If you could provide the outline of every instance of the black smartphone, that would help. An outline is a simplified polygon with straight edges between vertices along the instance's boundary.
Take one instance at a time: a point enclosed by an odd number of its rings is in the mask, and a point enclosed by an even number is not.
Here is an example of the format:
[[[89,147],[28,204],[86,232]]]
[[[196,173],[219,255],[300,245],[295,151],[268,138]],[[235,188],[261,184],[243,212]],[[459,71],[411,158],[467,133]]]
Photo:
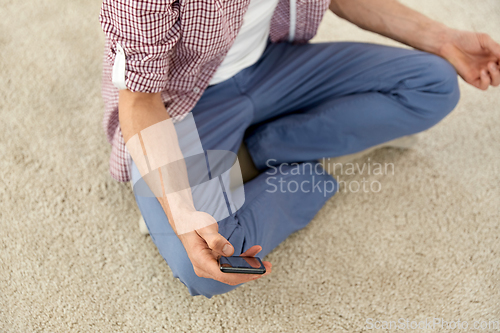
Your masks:
[[[239,256],[223,257],[223,256],[219,258],[219,262],[220,270],[225,273],[232,273],[255,274],[264,274],[266,271],[266,269],[262,262],[260,258],[256,257]]]

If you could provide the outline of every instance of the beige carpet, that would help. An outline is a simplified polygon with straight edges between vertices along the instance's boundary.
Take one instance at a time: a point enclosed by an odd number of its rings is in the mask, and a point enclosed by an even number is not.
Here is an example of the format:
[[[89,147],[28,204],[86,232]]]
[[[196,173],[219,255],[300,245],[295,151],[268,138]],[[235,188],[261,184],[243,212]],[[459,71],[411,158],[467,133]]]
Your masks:
[[[370,163],[394,163],[395,175],[345,175],[343,180],[381,182],[381,193],[340,193],[327,203],[308,227],[293,235],[266,258],[274,264],[271,276],[244,286],[228,294],[208,299],[190,296],[184,286],[174,278],[149,237],[140,235],[137,224],[139,213],[128,185],[115,183],[107,172],[109,147],[101,129],[102,104],[100,96],[100,74],[103,37],[98,21],[100,0],[72,1],[54,0],[22,1],[0,0],[0,332],[359,332],[367,329],[367,320],[385,320],[439,318],[449,321],[480,320],[500,320],[500,89],[483,92],[461,83],[462,99],[456,110],[438,126],[420,135],[419,145],[408,151],[386,149],[370,154]],[[407,4],[455,27],[487,32],[500,41],[500,2],[496,0],[471,1],[465,0],[405,0]],[[383,38],[364,32],[329,14],[320,30],[318,40],[356,40],[395,44]]]

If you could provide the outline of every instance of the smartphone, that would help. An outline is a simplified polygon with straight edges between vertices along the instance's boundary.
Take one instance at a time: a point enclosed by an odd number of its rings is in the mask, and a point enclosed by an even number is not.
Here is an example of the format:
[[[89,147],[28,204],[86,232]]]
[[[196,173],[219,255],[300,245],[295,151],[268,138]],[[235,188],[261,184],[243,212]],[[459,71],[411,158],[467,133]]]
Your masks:
[[[220,270],[225,273],[232,273],[255,274],[264,274],[266,271],[266,269],[262,262],[260,258],[256,257],[240,256],[222,257],[219,258],[219,262]]]

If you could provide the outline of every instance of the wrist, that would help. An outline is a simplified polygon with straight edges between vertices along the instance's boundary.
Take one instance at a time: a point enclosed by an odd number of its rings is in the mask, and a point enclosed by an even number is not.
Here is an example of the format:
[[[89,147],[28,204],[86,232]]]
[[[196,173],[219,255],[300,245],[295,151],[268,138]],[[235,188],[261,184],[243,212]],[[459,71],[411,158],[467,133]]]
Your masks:
[[[171,218],[169,218],[169,222],[177,236],[181,239],[181,235],[186,234],[192,234],[193,231],[199,230],[212,225],[217,224],[217,221],[209,214],[202,211],[198,211],[193,207],[178,207],[178,209],[170,210]]]
[[[419,30],[425,32],[418,36],[420,43],[416,43],[416,48],[426,52],[432,53],[437,55],[442,56],[442,51],[444,46],[448,44],[452,39],[453,34],[453,29],[450,28],[436,21],[431,27],[423,27]]]
[[[452,41],[454,40],[458,30],[447,27],[443,25],[444,26],[440,28],[433,33],[435,37],[433,42],[430,45],[430,49],[427,51],[429,52],[445,58],[447,53],[446,50],[452,45]]]
[[[177,228],[176,223],[179,224],[183,222],[180,222],[186,219],[189,219],[189,216],[195,211],[194,207],[187,205],[182,203],[180,204],[174,200],[168,200],[164,197],[157,198],[165,213],[167,217],[168,221],[174,231],[178,236],[178,232]]]

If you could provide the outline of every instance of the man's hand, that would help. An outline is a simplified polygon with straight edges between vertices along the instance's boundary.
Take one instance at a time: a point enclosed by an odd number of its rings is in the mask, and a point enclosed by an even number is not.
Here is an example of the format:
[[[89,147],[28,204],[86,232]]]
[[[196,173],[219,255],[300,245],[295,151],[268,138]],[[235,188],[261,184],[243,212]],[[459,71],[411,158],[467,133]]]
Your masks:
[[[479,33],[455,30],[450,30],[449,37],[440,50],[439,55],[446,59],[454,66],[460,76],[468,83],[482,90],[486,90],[490,85],[497,86],[500,84],[500,45],[493,40],[490,36],[484,33]]]
[[[221,256],[231,256],[234,252],[233,246],[222,235],[218,233],[218,226],[213,217],[206,213],[197,211],[190,214],[189,218],[200,220],[213,220],[214,223],[206,227],[194,231],[179,235],[179,238],[183,244],[197,276],[206,278],[210,278],[229,285],[236,285],[254,280],[271,273],[272,263],[265,261],[263,263],[266,269],[266,274],[230,274],[221,272],[219,266],[217,259]],[[240,255],[243,256],[254,256],[263,249],[259,245],[255,245]]]

